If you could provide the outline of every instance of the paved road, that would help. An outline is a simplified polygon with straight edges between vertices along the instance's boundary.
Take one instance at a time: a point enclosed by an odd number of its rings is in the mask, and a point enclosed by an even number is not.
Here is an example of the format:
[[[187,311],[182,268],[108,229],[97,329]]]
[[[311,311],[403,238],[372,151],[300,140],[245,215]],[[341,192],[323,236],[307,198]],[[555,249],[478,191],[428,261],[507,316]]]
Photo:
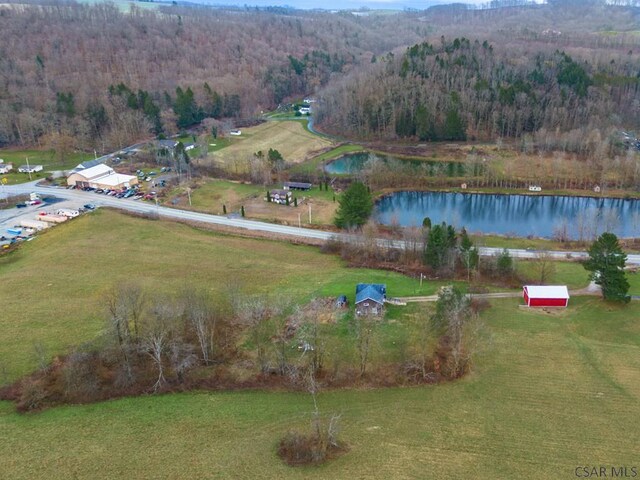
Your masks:
[[[65,199],[77,201],[82,204],[93,203],[99,206],[107,206],[144,214],[155,214],[164,218],[199,222],[255,231],[267,232],[279,235],[312,239],[326,240],[337,237],[348,238],[347,235],[326,231],[286,226],[250,220],[200,213],[154,205],[146,202],[115,198],[90,192],[38,185],[36,181],[32,182],[4,187],[4,192],[0,189],[0,195],[10,195],[27,194],[34,191],[42,195],[50,195]],[[545,251],[550,257],[558,259],[580,259],[589,257],[586,252],[566,251]],[[530,259],[536,258],[540,251],[535,251],[519,249],[507,249],[512,257]],[[480,247],[480,255],[489,256],[502,251],[500,248]],[[640,254],[628,254],[627,265],[640,265]],[[382,245],[387,245],[397,248],[403,248],[404,244],[399,240],[392,241],[380,240]]]

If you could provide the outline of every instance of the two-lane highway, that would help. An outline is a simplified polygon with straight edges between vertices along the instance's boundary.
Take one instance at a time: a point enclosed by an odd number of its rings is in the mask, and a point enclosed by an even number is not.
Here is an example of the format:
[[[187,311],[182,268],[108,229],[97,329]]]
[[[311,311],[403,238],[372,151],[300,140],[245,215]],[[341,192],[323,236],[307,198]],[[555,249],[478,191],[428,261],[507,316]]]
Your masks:
[[[77,201],[81,204],[92,203],[97,205],[117,208],[141,214],[154,214],[164,218],[205,223],[241,229],[271,233],[276,235],[312,239],[327,240],[333,238],[348,238],[348,235],[326,231],[286,226],[251,220],[221,216],[159,206],[145,202],[126,199],[121,199],[79,190],[39,185],[35,181],[23,184],[8,186],[4,186],[4,191],[0,191],[0,195],[14,196],[36,192],[41,195],[49,195],[64,199]],[[552,258],[560,260],[587,258],[587,253],[583,251],[543,251]],[[536,258],[541,252],[521,249],[508,249],[510,255],[517,258],[530,259]],[[502,251],[500,248],[482,247],[478,250],[482,256],[491,256]],[[628,254],[627,265],[640,265],[640,254]],[[399,240],[391,241],[381,239],[379,243],[403,249],[404,243]]]

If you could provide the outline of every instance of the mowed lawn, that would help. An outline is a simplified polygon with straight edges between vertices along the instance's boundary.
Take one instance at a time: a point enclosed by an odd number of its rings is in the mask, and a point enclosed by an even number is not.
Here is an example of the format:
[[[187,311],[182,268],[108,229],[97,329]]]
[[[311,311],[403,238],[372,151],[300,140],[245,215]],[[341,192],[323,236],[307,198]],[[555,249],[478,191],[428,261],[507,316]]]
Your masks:
[[[10,479],[131,479],[181,478],[288,479],[514,479],[521,478],[554,479],[575,478],[575,468],[584,465],[638,466],[640,391],[640,302],[624,307],[610,306],[595,298],[575,298],[569,310],[553,313],[521,310],[516,299],[497,300],[483,316],[487,327],[482,340],[482,351],[472,375],[455,383],[424,387],[323,392],[318,402],[322,412],[342,414],[342,438],[350,444],[350,451],[338,459],[318,468],[291,468],[282,464],[275,454],[277,440],[291,427],[307,427],[312,405],[307,394],[250,392],[177,394],[112,401],[94,405],[65,407],[25,416],[14,414],[12,404],[0,403],[0,472]]]
[[[433,294],[441,283],[427,282],[420,288],[419,281],[399,274],[374,270],[346,268],[337,257],[321,254],[316,247],[297,246],[286,243],[226,236],[199,230],[173,222],[144,220],[101,209],[52,229],[23,245],[18,251],[0,258],[0,352],[0,373],[12,380],[37,366],[36,345],[44,346],[48,357],[68,351],[70,347],[95,338],[104,326],[106,314],[103,299],[106,292],[118,283],[139,283],[154,295],[169,296],[194,286],[220,292],[231,290],[245,292],[283,295],[302,303],[315,296],[347,294],[352,296],[357,282],[387,283],[390,295]]]
[[[209,159],[231,166],[238,160],[244,164],[255,152],[262,151],[266,154],[270,148],[278,150],[282,155],[286,162],[299,163],[310,157],[315,153],[332,145],[330,141],[306,130],[301,122],[293,121],[268,121],[257,126],[242,129],[242,135],[234,138],[231,144],[225,148],[209,155]]]

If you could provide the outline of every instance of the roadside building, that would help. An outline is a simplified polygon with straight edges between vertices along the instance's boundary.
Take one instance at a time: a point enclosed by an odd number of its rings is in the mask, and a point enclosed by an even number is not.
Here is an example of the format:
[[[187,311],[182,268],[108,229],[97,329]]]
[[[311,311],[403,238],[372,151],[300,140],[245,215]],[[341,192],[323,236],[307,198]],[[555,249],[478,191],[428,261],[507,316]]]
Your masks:
[[[0,174],[6,174],[10,172],[13,168],[13,164],[9,163],[0,163]]]
[[[104,164],[100,164],[93,167],[73,173],[67,179],[67,184],[79,188],[85,188],[108,189],[119,190],[130,187],[138,183],[137,177],[130,175],[119,174],[110,167]]]
[[[564,286],[523,286],[523,297],[528,307],[567,307],[570,296],[567,287],[563,285]]]
[[[291,191],[287,190],[274,189],[269,191],[269,195],[268,200],[273,203],[283,204],[287,204],[288,199],[289,204],[293,204],[293,199]]]
[[[43,170],[43,165],[22,165],[18,168],[18,172],[23,173],[35,173],[39,172]]]

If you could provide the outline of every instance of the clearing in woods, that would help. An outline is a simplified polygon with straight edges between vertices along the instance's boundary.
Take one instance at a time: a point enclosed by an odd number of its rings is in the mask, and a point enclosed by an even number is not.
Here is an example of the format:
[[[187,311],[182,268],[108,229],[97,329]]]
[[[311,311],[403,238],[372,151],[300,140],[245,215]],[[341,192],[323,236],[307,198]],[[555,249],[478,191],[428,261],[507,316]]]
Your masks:
[[[234,138],[230,145],[214,153],[210,153],[208,158],[227,166],[231,171],[243,169],[246,162],[255,152],[262,151],[266,154],[270,148],[278,150],[287,163],[299,163],[310,158],[315,154],[331,146],[332,142],[308,131],[300,121],[268,121],[257,126],[241,129],[242,135]]]

